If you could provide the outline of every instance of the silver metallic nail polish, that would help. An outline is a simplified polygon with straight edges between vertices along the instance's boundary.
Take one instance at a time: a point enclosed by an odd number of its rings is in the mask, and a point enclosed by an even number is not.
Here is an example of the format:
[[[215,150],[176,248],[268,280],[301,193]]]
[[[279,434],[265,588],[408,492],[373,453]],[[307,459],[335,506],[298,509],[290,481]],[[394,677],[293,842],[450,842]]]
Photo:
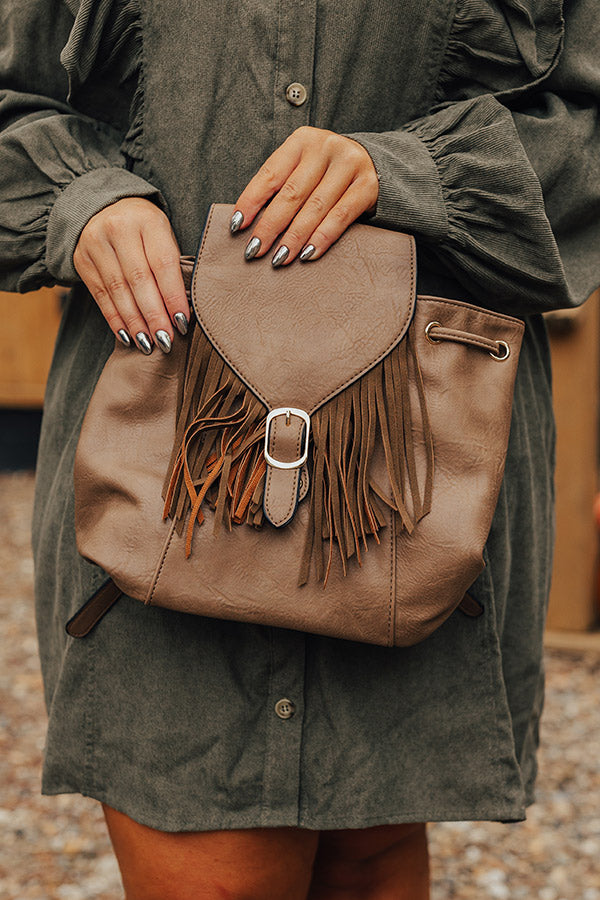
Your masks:
[[[175,325],[180,334],[186,335],[188,330],[189,325],[187,317],[182,312],[174,313],[173,320]]]
[[[261,246],[261,240],[257,237],[253,237],[248,243],[245,249],[244,254],[245,259],[249,261],[254,258],[259,251]]]
[[[131,340],[128,334],[124,329],[120,329],[117,334],[117,336],[122,343],[127,347],[131,347]]]
[[[281,245],[277,250],[274,255],[272,259],[272,266],[277,267],[285,262],[289,255],[289,249],[286,245]]]
[[[156,332],[155,335],[156,340],[161,349],[165,353],[169,353],[171,349],[172,345],[171,339],[168,333],[161,329]]]
[[[312,244],[308,244],[301,252],[299,255],[299,259],[304,262],[310,259],[316,251],[316,247]]]
[[[233,214],[230,223],[230,230],[231,234],[235,234],[239,230],[243,223],[244,219],[244,215],[240,210],[236,210]]]
[[[135,337],[136,343],[138,347],[145,355],[150,355],[152,352],[153,346],[147,334],[143,332],[138,332]]]

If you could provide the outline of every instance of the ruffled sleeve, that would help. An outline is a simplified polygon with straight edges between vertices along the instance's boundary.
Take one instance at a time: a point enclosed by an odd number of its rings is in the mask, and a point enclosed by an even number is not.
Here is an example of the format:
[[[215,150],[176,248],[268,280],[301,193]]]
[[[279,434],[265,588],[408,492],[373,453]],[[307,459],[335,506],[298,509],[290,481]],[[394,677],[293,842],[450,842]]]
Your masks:
[[[75,15],[74,24],[59,58],[68,76],[69,89],[67,100],[78,111],[97,118],[100,110],[105,109],[110,116],[110,123],[123,130],[121,149],[132,158],[141,158],[144,90],[143,75],[143,41],[139,0],[67,0]]]
[[[381,182],[374,223],[414,232],[442,272],[449,272],[485,305],[518,315],[580,304],[600,282],[600,154],[600,31],[593,0],[569,0],[565,5],[566,32],[564,50],[553,74],[550,45],[538,39],[530,20],[528,40],[526,4],[516,0],[509,8],[521,16],[522,28],[517,37],[531,75],[522,89],[498,76],[501,89],[441,104],[428,114],[391,132],[350,134],[369,151]],[[462,66],[471,65],[465,53]]]
[[[560,0],[501,0],[495,3],[484,0],[458,0],[438,83],[437,100],[466,99],[487,92],[495,93],[509,90],[541,78],[553,67],[562,44],[563,20]]]
[[[94,41],[82,42],[85,22],[95,36],[100,23],[70,11],[60,0],[33,0],[25,5],[19,0],[6,0],[3,5],[0,35],[0,247],[0,287],[5,290],[26,291],[55,283],[69,284],[79,280],[71,259],[82,228],[97,211],[126,196],[143,196],[167,209],[163,198],[154,186],[127,169],[123,143],[134,144],[137,123],[130,120],[130,104],[126,110],[105,101],[105,121],[75,110],[67,99],[90,72],[91,56],[82,51],[87,45],[89,54],[94,54]],[[62,48],[75,47],[74,32],[80,36],[78,73],[72,68],[68,81],[58,59]],[[107,11],[112,4],[102,2],[88,5]],[[133,86],[134,74],[121,71],[122,76]]]

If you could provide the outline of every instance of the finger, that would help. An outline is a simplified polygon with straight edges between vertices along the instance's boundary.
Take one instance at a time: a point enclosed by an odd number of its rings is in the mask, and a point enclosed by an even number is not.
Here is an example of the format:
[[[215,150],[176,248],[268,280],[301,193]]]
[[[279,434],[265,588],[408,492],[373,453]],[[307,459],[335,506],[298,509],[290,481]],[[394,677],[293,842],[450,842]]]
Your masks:
[[[147,355],[152,352],[153,345],[149,326],[137,303],[129,284],[127,277],[123,270],[121,262],[111,244],[104,241],[98,241],[94,246],[92,259],[98,273],[99,281],[125,325],[125,330],[134,340],[137,347]]]
[[[292,141],[297,132],[290,136],[270,155],[250,181],[236,202],[235,209],[243,215],[240,229],[247,228],[252,222],[257,214],[282,186],[300,162],[303,148],[302,143],[297,137]]]
[[[190,320],[190,311],[181,269],[180,252],[177,242],[171,229],[165,220],[164,227],[145,227],[142,232],[142,240],[144,251],[164,304],[167,310],[170,320],[181,333],[185,334]],[[181,320],[182,315],[185,321]]]
[[[275,251],[272,258],[272,264],[276,267],[289,264],[295,259],[308,242],[317,228],[346,192],[353,180],[353,173],[343,166],[330,166],[322,179],[316,186],[275,246]]]
[[[350,184],[348,188],[327,214],[309,238],[300,255],[301,261],[315,260],[321,257],[326,251],[357,218],[371,206],[371,192],[370,187],[364,179],[357,179]],[[306,253],[310,248],[314,248],[311,252]]]
[[[96,269],[92,265],[86,266],[80,265],[77,270],[87,288],[115,336],[127,347],[132,347],[132,340],[125,323],[111,299],[109,294]]]
[[[297,214],[322,180],[328,168],[328,160],[321,155],[314,154],[301,162],[284,183],[271,201],[253,230],[245,252],[247,258],[259,257],[265,255],[278,237],[292,222]],[[254,251],[247,248],[256,246],[251,242],[260,241],[260,246]],[[323,209],[321,219],[325,213]]]
[[[113,247],[128,288],[145,323],[144,331],[165,353],[170,351],[173,338],[173,327],[153,273],[145,252],[141,232],[136,230],[133,234],[122,235],[118,245]],[[138,344],[144,345],[144,341],[140,337]],[[127,302],[123,293],[123,301]],[[114,297],[109,283],[109,289]]]

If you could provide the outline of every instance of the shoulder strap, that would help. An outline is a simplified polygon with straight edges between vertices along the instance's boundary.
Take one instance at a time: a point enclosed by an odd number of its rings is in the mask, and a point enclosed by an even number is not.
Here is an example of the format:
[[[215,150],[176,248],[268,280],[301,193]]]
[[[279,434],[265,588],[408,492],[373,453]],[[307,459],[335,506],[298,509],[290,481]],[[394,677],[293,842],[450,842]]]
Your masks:
[[[79,638],[87,635],[110,609],[122,595],[122,592],[110,578],[92,595],[66,624],[66,630],[69,635]]]

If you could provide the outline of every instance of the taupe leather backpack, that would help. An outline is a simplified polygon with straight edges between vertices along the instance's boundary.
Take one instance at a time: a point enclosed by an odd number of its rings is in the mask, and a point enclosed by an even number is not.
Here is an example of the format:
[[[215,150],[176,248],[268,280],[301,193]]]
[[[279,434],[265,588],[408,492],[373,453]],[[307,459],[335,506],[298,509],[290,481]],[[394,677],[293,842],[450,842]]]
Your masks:
[[[467,612],[479,611],[465,593],[483,567],[482,556],[503,476],[515,375],[524,325],[518,320],[459,301],[416,295],[415,243],[409,235],[355,223],[319,261],[275,269],[265,259],[248,265],[227,227],[234,207],[216,204],[211,209],[196,260],[181,259],[197,320],[187,338],[176,335],[171,353],[143,356],[117,343],[97,384],[84,420],[75,463],[76,529],[79,552],[102,567],[111,579],[68,624],[70,634],[84,635],[122,592],[141,601],[189,613],[277,626],[388,646],[413,644],[427,637],[460,603]]]

